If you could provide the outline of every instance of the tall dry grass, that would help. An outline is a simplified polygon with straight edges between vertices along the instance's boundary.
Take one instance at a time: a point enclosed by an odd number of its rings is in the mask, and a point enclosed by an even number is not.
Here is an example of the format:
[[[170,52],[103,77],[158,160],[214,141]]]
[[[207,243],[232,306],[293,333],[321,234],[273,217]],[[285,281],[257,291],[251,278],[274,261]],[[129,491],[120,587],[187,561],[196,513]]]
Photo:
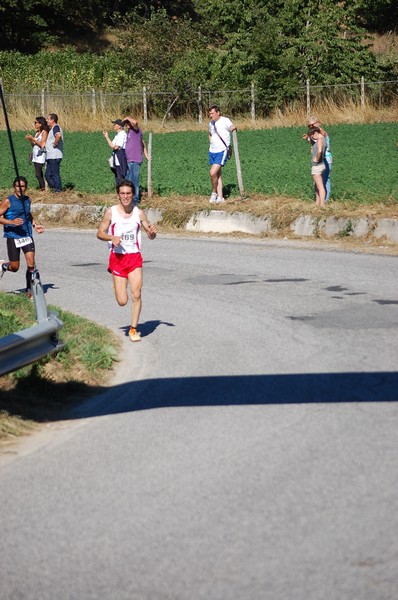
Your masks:
[[[81,131],[92,132],[112,129],[111,121],[124,116],[123,106],[115,105],[112,109],[97,107],[95,115],[91,110],[87,98],[78,96],[69,101],[62,97],[55,99],[48,110],[59,114],[59,122],[66,131]],[[379,122],[398,122],[398,101],[394,106],[382,107],[376,107],[368,102],[363,105],[352,100],[347,100],[343,105],[327,98],[313,103],[311,107],[311,114],[317,115],[321,122],[331,125],[336,124],[361,124]],[[239,129],[267,129],[279,127],[302,126],[307,120],[308,115],[305,107],[301,103],[274,110],[267,118],[257,118],[253,121],[249,115],[227,114],[239,125]],[[146,130],[156,133],[195,130],[203,130],[207,124],[207,116],[204,111],[202,123],[198,123],[197,117],[187,118],[150,118],[147,123],[143,123],[142,111],[138,108],[132,113]],[[41,113],[37,106],[30,106],[28,99],[15,101],[8,113],[9,122],[12,130],[32,130],[35,117]],[[5,121],[2,112],[0,118],[0,129],[5,130]]]
[[[373,52],[378,55],[398,55],[398,33],[392,30],[384,34],[373,34],[369,36],[369,40],[370,46]]]

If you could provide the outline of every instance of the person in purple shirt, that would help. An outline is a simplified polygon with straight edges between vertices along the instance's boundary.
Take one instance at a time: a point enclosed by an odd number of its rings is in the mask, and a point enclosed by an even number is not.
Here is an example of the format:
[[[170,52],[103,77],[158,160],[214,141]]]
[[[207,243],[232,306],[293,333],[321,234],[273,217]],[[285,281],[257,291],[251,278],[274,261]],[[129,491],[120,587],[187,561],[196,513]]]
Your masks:
[[[129,116],[125,116],[123,121],[128,127],[126,144],[125,149],[128,167],[126,179],[132,182],[134,186],[134,204],[138,204],[140,200],[139,181],[140,168],[143,160],[143,154],[148,161],[148,153],[143,138],[142,131],[138,124],[138,121]]]

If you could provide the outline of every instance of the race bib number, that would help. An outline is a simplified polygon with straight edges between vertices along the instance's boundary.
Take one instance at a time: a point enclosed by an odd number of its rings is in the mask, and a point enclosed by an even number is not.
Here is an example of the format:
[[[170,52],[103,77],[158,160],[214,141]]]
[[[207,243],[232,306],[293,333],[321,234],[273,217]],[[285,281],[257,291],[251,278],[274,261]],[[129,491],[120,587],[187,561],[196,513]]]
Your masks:
[[[122,243],[129,245],[134,244],[135,244],[135,233],[123,233],[121,237]]]
[[[15,239],[15,246],[18,248],[20,248],[29,244],[33,243],[33,242],[32,238],[28,236],[29,237],[24,237]]]

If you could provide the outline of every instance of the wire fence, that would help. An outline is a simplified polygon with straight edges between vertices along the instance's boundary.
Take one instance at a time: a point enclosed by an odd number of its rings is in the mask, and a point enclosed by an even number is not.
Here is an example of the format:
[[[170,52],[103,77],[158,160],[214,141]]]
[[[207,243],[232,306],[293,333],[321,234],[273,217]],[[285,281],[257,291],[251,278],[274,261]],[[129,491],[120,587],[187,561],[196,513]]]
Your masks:
[[[283,110],[290,106],[305,109],[308,114],[326,102],[343,107],[348,101],[363,107],[383,108],[398,105],[398,80],[386,81],[368,82],[362,77],[360,81],[346,84],[320,85],[311,85],[308,80],[305,85],[296,86],[293,94],[284,97],[256,87],[253,83],[249,88],[238,89],[210,90],[201,86],[187,90],[179,94],[171,91],[161,91],[145,86],[141,89],[110,93],[94,89],[82,93],[51,90],[49,86],[33,92],[3,90],[10,115],[24,112],[46,114],[50,111],[60,113],[76,114],[89,118],[96,115],[111,115],[134,114],[145,123],[152,118],[185,118],[195,119],[200,124],[207,115],[207,108],[213,104],[218,104],[230,115],[238,115],[248,117],[253,121],[266,116],[274,109]]]

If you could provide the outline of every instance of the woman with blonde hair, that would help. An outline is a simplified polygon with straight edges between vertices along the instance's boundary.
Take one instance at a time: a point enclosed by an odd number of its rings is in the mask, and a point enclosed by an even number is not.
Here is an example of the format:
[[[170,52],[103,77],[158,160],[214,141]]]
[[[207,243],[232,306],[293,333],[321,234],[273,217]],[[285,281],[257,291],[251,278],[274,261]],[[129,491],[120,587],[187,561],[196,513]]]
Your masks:
[[[46,141],[48,136],[49,128],[46,119],[41,116],[35,118],[34,124],[36,131],[34,136],[30,135],[31,134],[26,135],[26,139],[31,143],[32,149],[32,162],[35,168],[35,174],[39,184],[39,189],[44,192],[45,188],[45,182],[43,174],[43,168],[46,161]]]
[[[312,175],[315,187],[316,201],[316,205],[321,206],[325,206],[326,191],[323,179],[323,174],[326,170],[325,159],[325,153],[326,149],[324,136],[323,136],[319,127],[309,128],[308,134],[313,145],[311,151],[311,175]]]

